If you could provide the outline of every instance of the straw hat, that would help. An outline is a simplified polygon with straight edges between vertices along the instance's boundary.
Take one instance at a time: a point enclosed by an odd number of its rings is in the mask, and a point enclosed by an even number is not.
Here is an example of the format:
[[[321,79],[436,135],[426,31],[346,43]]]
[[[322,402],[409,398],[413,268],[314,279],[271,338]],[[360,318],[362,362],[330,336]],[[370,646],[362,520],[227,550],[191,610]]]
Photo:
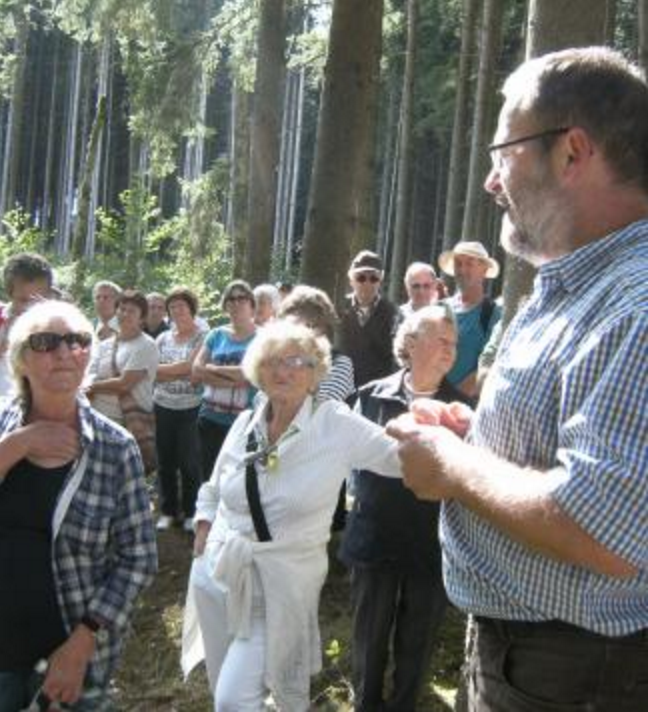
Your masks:
[[[496,278],[500,271],[499,263],[494,259],[489,256],[487,251],[481,243],[477,241],[463,241],[456,244],[452,250],[445,251],[441,253],[438,259],[438,263],[442,271],[449,276],[454,276],[454,255],[463,255],[473,257],[481,260],[488,264],[488,269],[485,275],[486,278],[491,279]]]

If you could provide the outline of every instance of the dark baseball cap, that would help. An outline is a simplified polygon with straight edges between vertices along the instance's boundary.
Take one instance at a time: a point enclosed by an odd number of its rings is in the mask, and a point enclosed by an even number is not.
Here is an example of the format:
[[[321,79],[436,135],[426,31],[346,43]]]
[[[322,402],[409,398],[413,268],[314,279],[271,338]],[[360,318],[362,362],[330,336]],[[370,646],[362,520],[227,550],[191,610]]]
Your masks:
[[[354,272],[367,271],[372,271],[383,272],[383,264],[379,255],[369,250],[363,250],[356,255],[352,261],[350,271]]]

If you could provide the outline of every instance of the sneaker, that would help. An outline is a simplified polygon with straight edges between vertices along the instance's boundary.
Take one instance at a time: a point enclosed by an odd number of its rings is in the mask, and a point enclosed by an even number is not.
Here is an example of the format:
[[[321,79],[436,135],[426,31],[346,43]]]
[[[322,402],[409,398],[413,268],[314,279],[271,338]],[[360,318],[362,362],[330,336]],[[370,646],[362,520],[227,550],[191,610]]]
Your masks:
[[[186,518],[183,523],[183,530],[187,533],[194,534],[193,518]]]
[[[173,523],[173,518],[168,515],[161,515],[158,520],[155,528],[159,531],[166,531],[170,529]]]

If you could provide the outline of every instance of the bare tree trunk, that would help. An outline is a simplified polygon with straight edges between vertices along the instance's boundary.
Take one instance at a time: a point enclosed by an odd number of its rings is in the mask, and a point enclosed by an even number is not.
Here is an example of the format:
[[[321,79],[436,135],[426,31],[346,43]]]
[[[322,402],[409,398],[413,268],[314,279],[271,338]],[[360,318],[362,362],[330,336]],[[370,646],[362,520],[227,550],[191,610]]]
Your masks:
[[[248,199],[248,238],[246,247],[245,276],[252,284],[266,281],[269,275],[276,200],[277,170],[279,161],[283,87],[285,75],[285,16],[283,0],[262,0],[259,32],[250,155],[250,179]]]
[[[616,0],[605,0],[606,9],[604,31],[604,41],[607,46],[615,46],[615,37],[617,8],[617,4]]]
[[[53,216],[55,199],[52,194],[52,182],[55,146],[55,131],[58,123],[56,110],[58,93],[57,89],[60,59],[60,45],[59,36],[55,34],[54,43],[54,64],[52,72],[52,84],[49,98],[44,173],[44,180],[42,202],[42,225],[46,230],[50,227]]]
[[[396,148],[398,140],[399,94],[398,81],[394,71],[391,71],[388,80],[388,105],[385,129],[382,131],[383,149],[379,211],[379,219],[377,233],[378,237],[376,251],[384,256],[388,244],[391,238],[391,226],[392,216],[394,179],[396,172]]]
[[[641,67],[643,68],[644,76],[648,77],[648,0],[638,0],[639,29],[638,48],[638,60]]]
[[[92,181],[99,153],[98,149],[100,144],[102,134],[106,116],[106,96],[100,96],[93,125],[91,130],[84,162],[80,174],[78,193],[78,199],[77,216],[72,245],[72,254],[75,259],[80,259],[82,255],[87,254],[86,243],[89,221],[93,217],[90,213],[92,202]]]
[[[476,36],[479,13],[482,0],[464,0],[459,72],[448,172],[448,184],[446,196],[443,236],[443,249],[450,249],[460,238],[462,204],[459,197],[465,192],[466,174],[465,169],[468,159],[469,102],[472,70],[476,48]]]
[[[111,63],[112,35],[108,31],[101,44],[97,78],[97,108],[90,143],[94,151],[94,156],[86,156],[86,166],[92,165],[92,173],[89,186],[89,201],[86,219],[86,233],[84,241],[85,246],[84,253],[87,258],[92,260],[95,253],[95,230],[96,220],[95,216],[99,201],[100,180],[102,173],[102,160],[106,155],[102,150],[103,139],[106,132],[105,127],[108,110],[107,101],[109,78],[111,71]],[[80,218],[81,209],[79,209],[79,220]],[[102,114],[100,122],[98,116]],[[97,130],[99,135],[94,135]]]
[[[24,94],[24,77],[26,61],[28,34],[28,26],[27,19],[18,9],[14,16],[16,31],[14,46],[15,62],[12,75],[12,91],[7,116],[0,196],[0,221],[7,211],[13,209],[16,198],[16,192],[21,156],[21,137],[23,126]]]
[[[73,52],[74,56],[70,68],[70,79],[68,85],[68,99],[67,104],[64,148],[64,156],[59,193],[59,200],[61,207],[59,211],[59,228],[57,238],[57,251],[60,256],[68,255],[75,205],[76,149],[78,130],[78,118],[80,98],[83,57],[83,48],[81,44],[75,43]]]
[[[238,276],[243,274],[245,251],[245,242],[248,231],[248,180],[250,169],[250,120],[252,96],[235,84],[232,91],[230,118],[230,166],[227,231],[232,241],[232,252],[233,274]]]
[[[530,4],[526,56],[530,58],[566,47],[586,46],[603,43],[605,36],[606,2],[593,3],[588,0],[531,0]],[[531,292],[535,271],[529,264],[515,257],[507,256],[504,278],[504,325],[508,324],[517,311],[522,300]]]
[[[483,184],[489,169],[488,158],[485,148],[492,133],[493,115],[493,99],[495,91],[495,67],[500,48],[503,10],[503,0],[485,0],[483,16],[478,79],[471,142],[470,161],[468,171],[468,182],[462,230],[462,239],[467,240],[479,240],[485,231],[485,225],[480,223],[480,207],[486,199]]]
[[[301,275],[302,281],[324,289],[336,300],[344,294],[350,251],[354,245],[365,241],[369,229],[366,188],[369,176],[373,178],[375,120],[382,39],[383,0],[335,0],[334,4],[326,69],[318,123],[316,149],[306,222],[304,251]]]
[[[400,139],[398,169],[398,184],[393,248],[389,274],[389,297],[395,303],[401,302],[402,282],[407,262],[410,221],[410,192],[412,175],[411,162],[412,128],[413,121],[412,116],[414,96],[416,49],[416,35],[418,16],[418,0],[407,0],[407,43],[400,116]]]

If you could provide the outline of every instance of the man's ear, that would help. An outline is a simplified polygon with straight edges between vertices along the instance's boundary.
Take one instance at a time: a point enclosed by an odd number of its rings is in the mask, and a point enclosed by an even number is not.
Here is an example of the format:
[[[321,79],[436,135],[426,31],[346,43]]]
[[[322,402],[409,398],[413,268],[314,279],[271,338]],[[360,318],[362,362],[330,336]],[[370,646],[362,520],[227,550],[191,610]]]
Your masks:
[[[579,127],[574,127],[569,130],[562,140],[561,152],[560,153],[561,166],[564,176],[568,178],[576,175],[586,166],[595,154],[595,147],[590,137],[586,131]]]

